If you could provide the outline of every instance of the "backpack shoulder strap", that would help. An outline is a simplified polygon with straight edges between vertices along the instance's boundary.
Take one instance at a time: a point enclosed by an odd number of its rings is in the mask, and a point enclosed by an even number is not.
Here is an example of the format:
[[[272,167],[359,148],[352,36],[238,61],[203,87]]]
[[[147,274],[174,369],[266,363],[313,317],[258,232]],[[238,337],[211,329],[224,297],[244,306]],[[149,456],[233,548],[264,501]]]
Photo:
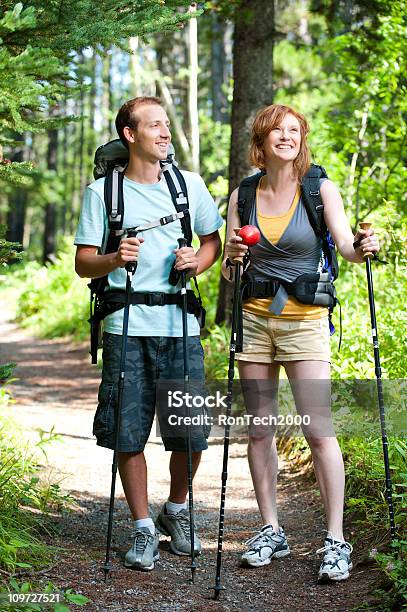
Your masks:
[[[193,239],[190,219],[188,193],[186,183],[181,171],[177,167],[174,163],[168,161],[162,165],[162,169],[174,206],[178,212],[184,212],[184,217],[180,219],[183,235],[187,241],[187,245],[191,246]]]
[[[237,203],[241,226],[243,227],[249,223],[250,215],[256,200],[256,190],[261,178],[265,173],[263,172],[259,172],[243,179],[238,188],[238,199]]]
[[[325,169],[321,166],[312,164],[310,168],[302,180],[301,187],[303,202],[305,207],[312,227],[317,236],[324,237],[326,230],[323,214],[324,208],[320,192],[320,184],[319,182],[321,178],[328,178]]]
[[[116,165],[108,168],[104,185],[104,201],[105,205],[109,231],[104,252],[109,253],[117,250],[120,239],[115,236],[114,232],[122,229],[124,214],[124,200],[123,191],[124,167]]]
[[[118,230],[122,229],[124,210],[123,185],[124,173],[123,167],[115,166],[113,168],[108,170],[105,178],[104,191],[104,198],[108,222],[110,230]]]

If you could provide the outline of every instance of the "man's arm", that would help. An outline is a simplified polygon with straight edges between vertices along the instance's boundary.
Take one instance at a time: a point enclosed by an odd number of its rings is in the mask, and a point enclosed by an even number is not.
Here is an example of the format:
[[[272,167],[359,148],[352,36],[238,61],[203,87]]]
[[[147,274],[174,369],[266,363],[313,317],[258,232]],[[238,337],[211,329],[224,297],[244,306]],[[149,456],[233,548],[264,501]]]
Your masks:
[[[127,262],[132,262],[137,261],[140,247],[145,240],[141,238],[124,238],[121,241],[117,252],[103,255],[98,254],[98,247],[87,245],[78,245],[75,260],[75,268],[76,272],[80,277],[91,278],[101,278],[119,267],[124,267]]]
[[[188,270],[188,277],[197,276],[210,267],[217,260],[221,253],[221,241],[218,230],[210,234],[199,236],[200,247],[196,253],[192,247],[185,247],[175,250],[176,258],[175,269],[179,271],[184,270]]]

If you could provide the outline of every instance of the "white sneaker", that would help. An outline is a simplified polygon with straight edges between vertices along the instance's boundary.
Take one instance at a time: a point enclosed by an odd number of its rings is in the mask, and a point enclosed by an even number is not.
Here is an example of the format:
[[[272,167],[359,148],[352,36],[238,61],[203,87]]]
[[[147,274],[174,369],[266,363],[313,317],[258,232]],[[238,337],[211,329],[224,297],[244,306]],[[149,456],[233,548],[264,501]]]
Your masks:
[[[351,544],[345,541],[340,541],[333,538],[332,534],[329,531],[325,539],[324,547],[317,550],[317,554],[325,553],[323,560],[319,569],[318,578],[318,583],[325,583],[331,581],[340,581],[349,578],[349,573],[353,566],[350,558],[353,548]]]
[[[290,551],[283,528],[280,528],[277,534],[271,525],[267,525],[261,529],[258,533],[246,542],[248,549],[241,557],[241,565],[246,566],[257,567],[269,564],[272,558],[280,558],[289,555]]]

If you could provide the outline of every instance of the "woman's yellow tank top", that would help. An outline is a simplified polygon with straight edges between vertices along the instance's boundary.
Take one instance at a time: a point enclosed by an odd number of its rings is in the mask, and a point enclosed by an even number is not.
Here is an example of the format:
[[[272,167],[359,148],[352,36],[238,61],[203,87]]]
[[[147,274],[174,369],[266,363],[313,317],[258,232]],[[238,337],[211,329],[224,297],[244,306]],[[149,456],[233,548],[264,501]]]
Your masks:
[[[309,305],[300,303],[294,297],[290,296],[282,312],[279,316],[270,313],[269,308],[272,303],[272,298],[251,298],[243,303],[243,310],[256,314],[273,318],[282,318],[294,320],[312,320],[322,318],[328,315],[327,307]],[[260,213],[258,209],[258,193],[261,181],[260,180],[256,192],[256,209],[259,228],[262,233],[269,242],[275,244],[279,241],[290,222],[298,205],[301,195],[300,186],[297,190],[290,208],[287,212],[282,215],[276,216],[267,216]]]

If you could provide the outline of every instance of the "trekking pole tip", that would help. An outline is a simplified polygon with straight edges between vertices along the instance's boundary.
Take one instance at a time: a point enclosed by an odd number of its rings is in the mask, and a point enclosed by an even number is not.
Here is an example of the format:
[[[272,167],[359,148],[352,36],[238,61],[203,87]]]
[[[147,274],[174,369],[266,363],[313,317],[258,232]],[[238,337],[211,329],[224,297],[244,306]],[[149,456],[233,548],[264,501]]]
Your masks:
[[[221,582],[220,575],[217,575],[215,578],[214,595],[214,599],[217,600],[219,599],[220,592],[227,589],[225,587],[221,585]]]
[[[191,574],[191,580],[193,584],[195,579],[195,574],[197,567],[195,561],[192,561],[190,566]]]
[[[106,584],[107,580],[109,573],[111,569],[111,564],[109,563],[105,563],[103,570],[104,570],[104,580]]]

